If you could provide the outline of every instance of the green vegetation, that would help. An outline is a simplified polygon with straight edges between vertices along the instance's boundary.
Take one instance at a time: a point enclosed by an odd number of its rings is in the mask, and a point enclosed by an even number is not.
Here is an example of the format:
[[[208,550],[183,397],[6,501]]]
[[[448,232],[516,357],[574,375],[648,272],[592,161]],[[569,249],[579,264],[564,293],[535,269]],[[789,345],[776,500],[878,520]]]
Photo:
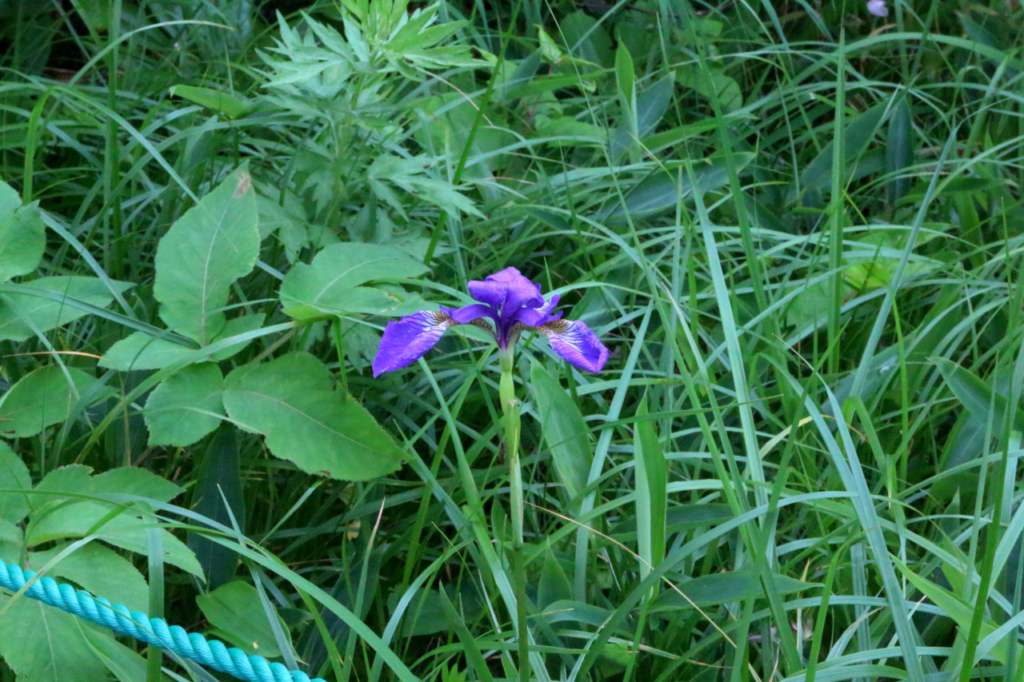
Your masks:
[[[873,17],[859,0],[804,2],[365,0],[260,3],[74,0],[0,3],[0,562],[20,565],[332,682],[503,680],[661,682],[680,680],[1022,680],[1024,672],[1024,487],[1020,473],[1024,431],[1024,11],[1015,0],[891,0],[888,18]],[[416,311],[468,305],[467,285],[511,265],[561,298],[566,319],[584,320],[612,351],[602,373],[583,373],[564,363],[536,333],[522,334],[511,371],[521,432],[503,429],[499,353],[481,328],[456,326],[418,364],[373,379],[371,366],[385,323]],[[209,680],[212,674],[0,589],[0,681]],[[503,438],[520,438],[519,457],[504,457]]]

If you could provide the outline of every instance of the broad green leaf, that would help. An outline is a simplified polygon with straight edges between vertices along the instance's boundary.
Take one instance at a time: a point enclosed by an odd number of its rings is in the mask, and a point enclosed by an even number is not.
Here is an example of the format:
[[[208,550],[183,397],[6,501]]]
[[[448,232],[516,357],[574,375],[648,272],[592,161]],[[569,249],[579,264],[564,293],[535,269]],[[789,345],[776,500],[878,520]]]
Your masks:
[[[887,103],[883,102],[849,119],[844,132],[847,172],[857,165],[858,159],[868,147],[886,111]],[[831,184],[834,141],[830,141],[804,169],[800,176],[800,188],[804,193],[808,190],[824,190]]]
[[[572,588],[564,569],[553,552],[549,543],[544,555],[544,561],[538,586],[537,608],[542,611],[555,602],[565,600],[570,600],[572,596]]]
[[[30,510],[35,513],[44,508],[57,506],[68,497],[59,493],[88,494],[91,490],[92,482],[90,476],[92,468],[86,465],[72,464],[50,470],[36,487],[36,491],[49,493],[45,495],[33,495],[29,497]]]
[[[29,501],[33,513],[46,506],[54,506],[69,498],[61,493],[72,493],[79,495],[107,496],[112,495],[132,495],[164,503],[168,502],[181,493],[183,488],[145,469],[138,467],[121,467],[109,470],[97,476],[91,476],[92,468],[84,465],[68,465],[50,471],[36,487],[36,491],[51,493],[50,495],[32,495]]]
[[[1001,435],[1007,423],[1007,418],[1012,415],[1011,429],[1018,432],[1024,432],[1024,413],[1019,409],[1014,409],[1008,414],[1010,407],[1006,398],[994,392],[988,384],[966,369],[944,358],[932,358],[934,362],[957,398],[972,415],[981,422],[987,424],[990,411],[992,411],[992,426],[994,434]]]
[[[423,310],[430,306],[419,297],[405,293],[396,294],[391,289],[363,287],[356,287],[348,290],[336,291],[333,300],[323,299],[317,303],[316,307],[305,304],[293,298],[283,300],[284,312],[295,319],[308,320],[329,315],[352,314],[370,314],[384,316],[404,316]]]
[[[752,569],[743,569],[735,571],[708,574],[676,585],[685,597],[672,589],[666,590],[656,598],[653,607],[653,612],[671,611],[683,608],[692,608],[692,604],[703,607],[738,601],[752,597],[764,597],[764,592],[757,571]],[[771,576],[777,593],[781,595],[801,591],[817,589],[819,585],[776,574]]]
[[[170,88],[170,95],[180,97],[199,105],[224,114],[230,118],[238,118],[244,115],[252,108],[252,104],[241,98],[221,91],[203,87],[184,85],[177,85]]]
[[[87,635],[110,638],[110,631],[40,602],[23,596],[11,603],[12,597],[0,596],[0,610],[7,609],[0,621],[0,655],[15,673],[20,682],[95,682],[106,679],[107,667],[92,652]]]
[[[580,121],[570,116],[558,116],[539,123],[536,132],[536,137],[543,138],[557,138],[545,143],[550,146],[578,147],[583,146],[602,146],[607,143],[608,133],[606,129],[584,121]]]
[[[278,188],[260,188],[262,191],[268,193],[274,192],[271,199],[258,193],[257,200],[259,215],[259,227],[261,239],[265,239],[276,231],[279,239],[285,247],[289,261],[294,262],[295,254],[310,242],[310,232],[304,210],[300,201],[292,192],[285,192],[282,206],[277,198]]]
[[[196,596],[196,602],[210,624],[217,630],[216,634],[250,654],[256,654],[271,658],[279,656],[280,652],[271,626],[256,589],[247,583],[237,581],[226,584],[207,594]]]
[[[451,631],[452,625],[446,614],[444,601],[454,602],[459,612],[469,621],[482,611],[483,606],[474,587],[465,581],[446,583],[442,589],[422,589],[417,592],[408,606],[402,621],[402,633],[407,637],[428,635],[440,632]],[[402,593],[395,591],[388,598],[388,609],[394,613]],[[356,595],[345,595],[352,599]]]
[[[899,560],[893,557],[893,562],[911,584],[955,622],[965,635],[970,631],[974,614],[974,605],[966,603],[954,594],[914,572]],[[1007,639],[1003,639],[994,644],[987,653],[1001,663],[1005,663],[1007,659],[1008,647]],[[979,639],[984,639],[996,631],[996,627],[987,615],[982,622]]]
[[[67,368],[68,376],[58,365],[49,365],[31,372],[16,383],[4,397],[0,407],[0,436],[11,438],[18,438],[36,435],[48,426],[66,421],[72,416],[72,411],[82,395],[96,383],[96,379],[83,371],[75,368]],[[113,394],[112,390],[106,387],[94,392],[92,403],[100,402]]]
[[[631,56],[626,46],[620,43],[615,54],[615,70],[618,90],[623,116],[633,120],[629,127],[635,132],[636,128],[636,114],[635,67]]]
[[[187,446],[203,438],[217,428],[224,413],[222,397],[224,383],[220,368],[214,363],[202,363],[187,367],[163,382],[149,395],[144,411],[145,421],[150,433],[149,445]]]
[[[536,408],[535,413],[541,424],[545,441],[550,451],[558,478],[565,487],[569,500],[578,498],[586,487],[593,456],[588,427],[584,421],[577,405],[554,377],[540,364],[534,362],[531,371],[531,380]]]
[[[667,464],[652,423],[648,418],[647,396],[644,395],[636,412],[637,421],[634,428],[634,454],[638,548],[640,556],[640,573],[643,578],[664,559],[666,538]]]
[[[609,621],[614,621],[611,610],[597,606],[570,600],[562,600],[549,605],[544,617],[548,623],[555,623],[569,621],[583,623],[598,628],[608,627]]]
[[[148,607],[148,590],[146,582],[141,573],[127,560],[113,550],[98,543],[90,543],[66,556],[47,571],[47,575],[55,579],[73,582],[95,595],[107,597],[116,603],[121,603],[133,610],[146,611]],[[24,568],[38,572],[51,560],[63,550],[63,545],[43,552],[30,552]]]
[[[728,504],[722,503],[700,503],[674,506],[669,509],[666,514],[666,532],[671,533],[694,528],[703,527],[727,521],[734,517]],[[636,517],[628,517],[613,527],[610,534],[617,540],[625,542],[636,540],[638,527]]]
[[[155,525],[155,521],[130,509],[122,510],[117,516],[108,519],[114,506],[110,504],[90,501],[77,501],[45,512],[33,517],[26,532],[26,546],[33,547],[49,541],[84,537],[99,525],[96,534],[98,538],[112,545],[143,555],[148,555],[149,548],[146,530]],[[202,570],[192,552],[168,530],[161,530],[165,562],[172,564],[196,576],[202,577]]]
[[[183,488],[164,478],[146,469],[138,467],[119,467],[91,477],[86,487],[75,491],[98,495],[128,494],[150,499],[164,503],[168,502],[183,492]]]
[[[385,475],[399,468],[404,455],[392,439],[355,400],[333,389],[330,373],[322,363],[308,353],[291,354],[265,364],[242,366],[227,376],[224,402],[231,419],[244,430],[265,434],[267,446],[274,455],[293,462],[305,471],[343,480],[366,480]]]
[[[598,21],[582,10],[579,10],[562,18],[559,25],[561,37],[574,54],[586,61],[606,67],[611,67],[614,63],[614,58],[611,40],[604,28]]]
[[[895,203],[905,196],[910,186],[910,176],[905,171],[913,165],[916,143],[911,110],[908,98],[903,98],[895,105],[889,122],[886,146],[886,173],[893,176],[887,183],[889,203]]]
[[[45,229],[37,202],[23,206],[19,196],[15,190],[0,179],[0,283],[13,277],[31,273],[37,266],[42,258],[45,247]]]
[[[120,371],[145,370],[158,370],[194,354],[196,349],[162,338],[152,336],[142,331],[138,331],[115,343],[98,362],[99,366]]]
[[[192,510],[198,514],[229,527],[233,518],[242,534],[246,528],[246,509],[241,480],[237,429],[225,423],[215,434],[201,460],[195,487],[192,494]],[[215,589],[231,580],[235,574],[238,563],[238,556],[236,552],[215,542],[198,532],[189,531],[186,544],[196,555],[207,578],[206,589]],[[225,503],[230,506],[230,515]]]
[[[17,456],[7,443],[0,441],[0,489],[12,490],[23,489],[30,490],[32,486],[29,471],[21,458]],[[12,492],[4,493],[0,491],[0,520],[4,520],[14,523],[19,523],[29,512],[28,496]]]
[[[10,521],[0,518],[0,563],[10,564],[15,562],[16,557],[20,557],[24,544],[24,535],[21,527]]]
[[[154,519],[131,508],[123,508],[120,503],[84,500],[80,497],[69,497],[68,493],[93,496],[132,495],[166,503],[182,492],[182,488],[144,469],[136,467],[124,467],[110,470],[98,476],[90,476],[91,468],[83,465],[71,465],[52,470],[35,489],[51,495],[34,495],[30,501],[32,506],[31,519],[26,532],[25,544],[29,547],[56,540],[82,537],[95,529],[98,538],[116,546],[144,555],[149,553],[147,530],[155,524]],[[201,577],[201,569],[189,549],[167,530],[161,530],[165,561]]]
[[[575,67],[595,66],[583,60],[573,57],[565,53],[555,41],[544,29],[541,25],[537,25],[538,37],[542,56],[545,61],[554,66],[564,65]]]
[[[637,104],[637,120],[639,137],[643,138],[651,134],[656,128],[668,109],[674,93],[674,79],[671,74],[660,79],[644,89],[638,97]]]
[[[133,650],[103,632],[90,630],[85,630],[86,639],[94,654],[111,672],[119,682],[138,682],[146,678],[146,660]],[[164,675],[159,679],[164,680],[172,679]]]
[[[723,69],[710,66],[705,69],[698,65],[686,65],[677,68],[674,72],[681,86],[691,88],[703,97],[710,99],[715,93],[725,113],[734,111],[743,105],[742,91],[736,80],[726,74]]]
[[[23,341],[35,336],[33,328],[45,332],[87,315],[89,311],[75,304],[80,303],[102,308],[113,302],[114,295],[102,280],[93,277],[59,276],[38,279],[23,283],[21,287],[59,294],[66,299],[62,301],[39,295],[9,292],[0,301],[0,340]],[[112,282],[119,293],[127,290],[132,284],[124,282]]]
[[[228,301],[229,288],[232,283],[252,271],[258,256],[260,243],[256,199],[248,172],[240,169],[175,222],[159,243],[155,259],[156,273],[154,296],[161,303],[160,316],[171,329],[204,345],[209,344],[225,326],[226,320],[223,310]]]
[[[211,342],[215,342],[256,331],[261,328],[266,316],[260,313],[245,315],[230,319]],[[251,343],[252,339],[240,341],[209,356],[210,361],[220,362],[236,355]]]
[[[690,195],[693,189],[686,170],[682,167],[666,164],[666,169],[658,169],[635,186],[625,195],[625,205],[618,200],[602,214],[610,221],[623,221],[628,214],[634,217],[645,216],[675,207],[680,200]],[[721,160],[712,160],[694,167],[694,176],[702,193],[710,192],[727,185],[729,176],[726,163]],[[736,153],[734,157],[737,172],[741,171],[755,156],[750,153]]]
[[[617,159],[628,150],[633,149],[639,150],[639,140],[644,138],[654,131],[658,123],[664,115],[671,101],[674,88],[674,77],[668,76],[657,81],[645,89],[636,98],[636,140],[632,137],[628,129],[621,127],[616,130],[611,143],[611,149],[612,157]]]
[[[640,151],[637,144],[640,135],[638,126],[637,103],[637,96],[635,82],[635,68],[628,47],[624,42],[620,41],[617,47],[615,55],[615,69],[621,118],[613,140],[616,144],[612,146],[613,158],[623,151],[630,150],[632,162],[640,161]]]
[[[790,302],[786,309],[786,323],[800,330],[810,325],[822,325],[826,319],[829,301],[827,283],[823,281],[808,284],[802,280],[798,285],[800,291]]]
[[[298,319],[348,312],[356,312],[389,315],[409,314],[419,309],[382,290],[359,286],[371,281],[400,281],[416,277],[429,270],[424,264],[403,251],[384,245],[348,242],[331,245],[321,250],[309,265],[299,263],[291,269],[282,284],[280,292],[282,304],[286,313]]]

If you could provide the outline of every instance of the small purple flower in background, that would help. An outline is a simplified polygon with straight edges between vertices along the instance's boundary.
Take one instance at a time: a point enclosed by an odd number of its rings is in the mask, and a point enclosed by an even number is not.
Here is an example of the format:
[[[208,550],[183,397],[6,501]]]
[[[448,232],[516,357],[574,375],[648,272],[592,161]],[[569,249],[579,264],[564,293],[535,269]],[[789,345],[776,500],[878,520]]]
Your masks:
[[[885,0],[869,0],[867,7],[869,13],[878,17],[887,17],[889,12]]]
[[[562,357],[578,368],[592,372],[600,371],[608,359],[609,351],[583,322],[562,320],[561,313],[551,314],[561,297],[554,295],[546,302],[539,286],[526,278],[514,267],[509,267],[481,281],[471,281],[468,286],[469,292],[478,303],[456,309],[441,308],[438,312],[420,312],[388,323],[373,363],[373,377],[408,366],[417,360],[436,344],[448,327],[470,323],[493,331],[497,344],[503,351],[514,345],[521,331],[537,331],[546,335],[553,349]],[[490,318],[494,324],[493,330],[482,318]]]

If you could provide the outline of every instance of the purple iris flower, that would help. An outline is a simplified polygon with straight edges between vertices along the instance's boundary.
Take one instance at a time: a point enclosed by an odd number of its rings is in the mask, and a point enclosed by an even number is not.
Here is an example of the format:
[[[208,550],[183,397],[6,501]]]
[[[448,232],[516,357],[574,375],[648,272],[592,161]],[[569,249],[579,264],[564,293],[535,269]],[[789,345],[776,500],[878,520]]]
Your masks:
[[[456,309],[441,308],[438,312],[424,311],[387,323],[373,366],[373,377],[411,365],[436,344],[447,328],[459,324],[474,324],[493,332],[499,348],[504,350],[513,345],[522,331],[536,331],[546,335],[553,349],[562,357],[578,368],[592,372],[600,371],[608,359],[609,351],[583,322],[562,320],[561,313],[551,314],[561,297],[554,295],[547,300],[541,295],[540,286],[527,279],[514,267],[509,267],[481,281],[471,281],[468,286],[469,292],[478,303]],[[491,318],[493,329],[483,319]]]

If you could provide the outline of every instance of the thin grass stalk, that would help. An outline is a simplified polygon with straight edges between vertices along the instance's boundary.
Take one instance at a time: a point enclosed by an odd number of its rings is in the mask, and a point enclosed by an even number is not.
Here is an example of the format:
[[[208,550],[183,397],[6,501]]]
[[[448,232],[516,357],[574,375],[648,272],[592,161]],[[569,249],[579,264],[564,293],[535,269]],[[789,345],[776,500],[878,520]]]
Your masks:
[[[500,354],[501,374],[499,392],[504,424],[504,440],[502,444],[509,466],[510,495],[513,536],[511,563],[514,577],[518,628],[518,648],[519,678],[521,682],[530,682],[529,644],[529,635],[526,605],[526,582],[523,552],[524,537],[523,524],[524,513],[522,472],[519,457],[519,446],[521,429],[520,406],[515,394],[513,371],[514,365],[513,348],[503,348]]]

